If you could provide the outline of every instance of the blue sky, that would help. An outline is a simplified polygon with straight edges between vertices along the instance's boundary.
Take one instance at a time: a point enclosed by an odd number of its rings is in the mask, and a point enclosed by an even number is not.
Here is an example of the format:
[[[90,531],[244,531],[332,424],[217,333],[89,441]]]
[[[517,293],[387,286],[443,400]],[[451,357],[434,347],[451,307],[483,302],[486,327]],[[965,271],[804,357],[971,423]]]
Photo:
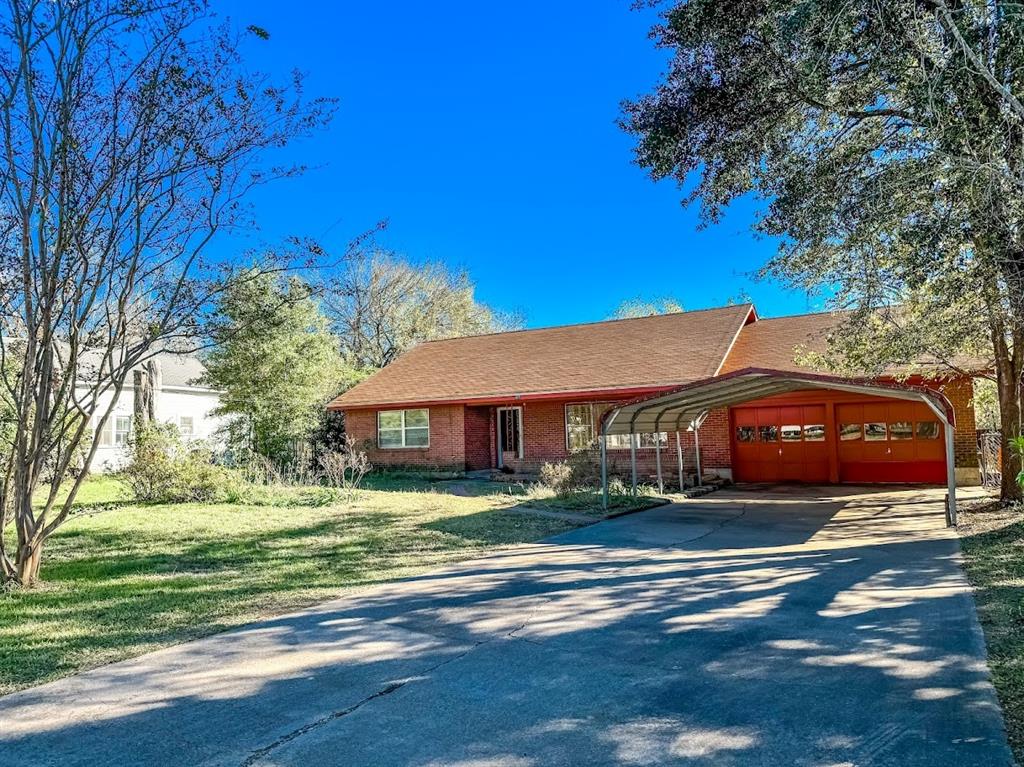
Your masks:
[[[335,249],[384,218],[390,223],[380,242],[414,260],[437,259],[469,270],[483,302],[522,314],[532,327],[604,319],[624,298],[675,296],[690,310],[721,304],[745,292],[767,316],[818,309],[819,304],[749,276],[774,252],[774,244],[751,234],[752,205],[736,205],[722,224],[699,232],[696,210],[681,208],[679,190],[670,182],[655,184],[632,161],[632,139],[615,125],[621,99],[642,93],[658,80],[665,59],[647,37],[652,15],[631,10],[629,0],[525,0],[512,4],[468,2],[314,2],[297,11],[295,3],[227,1],[217,7],[239,25],[257,24],[271,32],[270,41],[246,43],[247,60],[261,70],[284,75],[294,67],[306,73],[308,94],[338,97],[339,111],[329,130],[289,147],[289,157],[316,166],[303,177],[277,183],[253,196],[260,223],[259,241],[274,242],[289,234],[308,235]]]

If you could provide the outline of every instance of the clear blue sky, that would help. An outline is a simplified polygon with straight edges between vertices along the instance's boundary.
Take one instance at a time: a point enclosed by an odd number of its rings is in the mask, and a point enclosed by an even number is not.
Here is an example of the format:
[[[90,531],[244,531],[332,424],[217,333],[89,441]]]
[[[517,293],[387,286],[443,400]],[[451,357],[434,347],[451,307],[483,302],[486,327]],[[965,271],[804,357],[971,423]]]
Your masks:
[[[390,223],[380,243],[415,260],[434,259],[467,269],[478,286],[478,298],[497,307],[521,312],[531,327],[602,319],[626,298],[674,295],[689,309],[718,305],[746,291],[764,316],[818,309],[803,296],[749,277],[774,251],[774,243],[754,238],[749,229],[753,209],[739,204],[721,225],[698,232],[696,210],[681,208],[674,183],[654,184],[632,161],[632,139],[615,125],[620,100],[646,91],[659,78],[665,59],[647,37],[652,15],[631,10],[629,0],[522,0],[518,3],[317,1],[308,3],[228,0],[217,7],[239,25],[257,24],[271,32],[270,41],[246,43],[249,60],[261,70],[285,75],[294,67],[306,73],[308,94],[339,97],[339,111],[329,130],[289,147],[289,157],[317,166],[301,178],[276,183],[253,197],[261,224],[260,240],[272,242],[288,234],[309,235],[336,249],[383,218]]]

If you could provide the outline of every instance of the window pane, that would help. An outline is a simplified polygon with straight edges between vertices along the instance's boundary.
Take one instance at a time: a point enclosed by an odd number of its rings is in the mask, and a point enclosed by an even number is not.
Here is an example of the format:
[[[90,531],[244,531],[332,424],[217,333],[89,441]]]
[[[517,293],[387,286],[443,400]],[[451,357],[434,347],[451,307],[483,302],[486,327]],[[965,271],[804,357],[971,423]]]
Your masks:
[[[426,447],[429,443],[429,428],[418,428],[406,429],[405,436],[405,443],[407,447]]]
[[[818,442],[825,441],[825,424],[812,424],[810,425],[804,425],[804,437],[805,441]]]
[[[567,424],[575,426],[588,426],[592,425],[591,405],[571,405],[566,408],[566,414]]]
[[[841,424],[840,429],[840,441],[853,441],[862,439],[862,426],[859,422],[852,424]]]
[[[378,413],[378,425],[380,429],[400,429],[402,426],[402,411],[382,411]]]
[[[388,430],[380,430],[378,434],[378,445],[383,448],[402,447],[402,431],[390,429]]]
[[[630,435],[626,434],[616,434],[607,436],[607,449],[629,449],[630,445]]]
[[[913,438],[913,422],[898,421],[889,424],[889,432],[891,440],[909,440]]]
[[[754,441],[755,430],[753,426],[736,426],[736,441],[742,443],[748,443]]]
[[[665,445],[667,442],[667,433],[663,432],[657,434],[651,433],[642,433],[638,435],[638,446],[645,448],[652,448],[658,445]]]
[[[800,425],[783,425],[781,428],[781,437],[783,442],[793,442],[801,440],[802,429]]]
[[[887,437],[887,424],[883,422],[874,422],[865,424],[865,441],[885,441]]]
[[[939,438],[940,434],[940,424],[937,422],[931,421],[917,422],[917,438],[930,440]]]
[[[760,426],[759,429],[760,438],[761,442],[777,442],[779,438],[779,430],[777,425],[767,425],[765,426]]]
[[[179,430],[182,436],[187,437],[191,437],[193,433],[194,425],[193,417],[189,416],[182,416],[179,420],[180,425]]]
[[[593,443],[591,429],[586,426],[568,426],[568,448],[572,451],[583,450],[588,448]]]
[[[428,427],[428,411],[425,409],[417,409],[415,410],[409,410],[405,411],[405,424],[406,428],[413,427]]]

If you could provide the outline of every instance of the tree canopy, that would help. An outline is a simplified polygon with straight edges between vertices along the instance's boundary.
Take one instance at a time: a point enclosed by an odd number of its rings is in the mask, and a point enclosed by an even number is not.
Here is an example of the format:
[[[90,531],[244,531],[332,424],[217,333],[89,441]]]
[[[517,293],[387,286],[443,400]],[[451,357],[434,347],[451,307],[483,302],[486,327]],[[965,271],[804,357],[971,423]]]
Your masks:
[[[622,302],[608,318],[613,319],[624,319],[644,317],[665,314],[675,313],[684,311],[682,303],[671,297],[665,297],[653,299],[646,299],[642,297],[636,297]]]
[[[414,263],[381,250],[366,250],[350,256],[344,270],[324,284],[325,308],[341,344],[343,356],[352,367],[365,371],[382,368],[412,346],[425,341],[514,329],[522,324],[517,317],[496,311],[476,300],[473,283],[465,271],[454,271],[441,262]]]
[[[636,159],[657,178],[671,177],[690,186],[685,201],[699,203],[705,221],[717,221],[730,201],[750,194],[761,202],[760,232],[780,238],[781,247],[762,273],[827,296],[835,307],[853,309],[836,341],[836,359],[881,366],[926,354],[951,363],[971,357],[988,359],[999,386],[1003,430],[1007,437],[1021,432],[1019,399],[1024,363],[1024,7],[1008,4],[854,0],[807,3],[800,0],[738,0],[725,13],[715,0],[660,3],[663,21],[653,30],[659,45],[672,52],[668,71],[652,93],[625,104],[624,126],[638,137]],[[1010,478],[1015,467],[1005,466],[1003,495],[1020,495]]]
[[[240,275],[219,300],[219,319],[213,331],[214,345],[205,356],[207,371],[202,382],[223,392],[216,413],[236,417],[235,441],[276,462],[287,463],[293,456],[293,443],[305,439],[319,423],[320,413],[328,398],[336,393],[345,377],[338,346],[338,339],[329,331],[328,323],[312,293],[312,289],[298,278],[256,271]]]

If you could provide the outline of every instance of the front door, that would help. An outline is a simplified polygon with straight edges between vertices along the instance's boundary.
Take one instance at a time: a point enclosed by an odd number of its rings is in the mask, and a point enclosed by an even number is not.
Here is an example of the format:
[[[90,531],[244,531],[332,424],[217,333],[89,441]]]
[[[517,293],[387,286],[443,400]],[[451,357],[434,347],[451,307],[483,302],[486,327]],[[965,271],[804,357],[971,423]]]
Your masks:
[[[499,469],[508,463],[522,458],[522,409],[518,407],[498,408],[497,439],[498,452],[497,461]]]

